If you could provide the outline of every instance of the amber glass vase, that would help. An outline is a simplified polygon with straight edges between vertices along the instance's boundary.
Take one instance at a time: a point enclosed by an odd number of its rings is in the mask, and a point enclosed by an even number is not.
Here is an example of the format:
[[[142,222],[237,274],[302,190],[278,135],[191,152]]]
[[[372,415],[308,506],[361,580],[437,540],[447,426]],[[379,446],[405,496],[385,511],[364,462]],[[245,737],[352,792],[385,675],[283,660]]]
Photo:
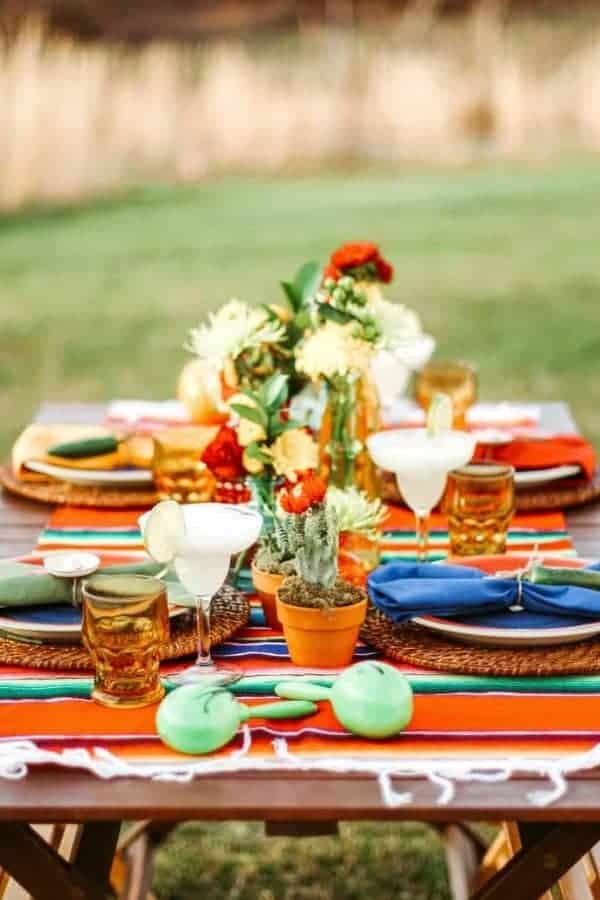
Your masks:
[[[366,448],[366,438],[380,428],[381,420],[379,398],[375,383],[368,375],[349,374],[336,376],[328,381],[327,403],[322,421],[319,438],[320,452],[320,470],[329,483],[341,489],[354,486],[374,497],[378,495],[377,471]]]

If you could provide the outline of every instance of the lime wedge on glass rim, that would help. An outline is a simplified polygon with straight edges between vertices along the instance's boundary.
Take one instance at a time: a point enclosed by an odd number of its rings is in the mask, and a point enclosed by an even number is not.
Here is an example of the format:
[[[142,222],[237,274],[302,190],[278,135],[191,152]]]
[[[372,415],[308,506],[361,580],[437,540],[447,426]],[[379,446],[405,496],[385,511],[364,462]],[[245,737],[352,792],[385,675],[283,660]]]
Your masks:
[[[453,403],[452,399],[449,395],[442,393],[436,393],[431,400],[428,411],[426,425],[428,434],[432,437],[441,435],[451,430],[453,423]]]
[[[183,511],[178,503],[172,500],[164,500],[155,505],[150,511],[140,518],[144,546],[148,554],[155,562],[165,565],[173,561],[179,550],[185,534],[185,523]]]

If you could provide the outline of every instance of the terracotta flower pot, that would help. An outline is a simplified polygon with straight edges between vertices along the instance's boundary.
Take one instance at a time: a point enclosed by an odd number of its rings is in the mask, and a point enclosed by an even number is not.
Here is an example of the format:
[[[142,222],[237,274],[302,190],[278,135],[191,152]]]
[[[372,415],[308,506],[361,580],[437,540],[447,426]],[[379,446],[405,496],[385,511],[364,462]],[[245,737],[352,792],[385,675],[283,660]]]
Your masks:
[[[253,584],[262,604],[265,617],[268,626],[273,629],[278,630],[282,630],[282,625],[278,617],[276,609],[276,592],[286,576],[281,574],[266,572],[258,568],[253,560],[251,566],[252,578]]]
[[[283,602],[277,593],[277,614],[282,624],[292,662],[299,666],[312,667],[341,667],[351,664],[360,629],[366,615],[367,605],[366,595],[362,601],[346,606],[335,607],[325,611],[321,609],[298,606]]]

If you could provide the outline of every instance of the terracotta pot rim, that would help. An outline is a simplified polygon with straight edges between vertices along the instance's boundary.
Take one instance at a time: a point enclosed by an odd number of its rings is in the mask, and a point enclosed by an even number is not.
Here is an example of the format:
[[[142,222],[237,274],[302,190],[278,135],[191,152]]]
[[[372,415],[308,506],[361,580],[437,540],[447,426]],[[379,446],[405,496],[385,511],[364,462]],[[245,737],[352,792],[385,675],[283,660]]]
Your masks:
[[[352,604],[347,604],[343,606],[334,606],[326,610],[322,608],[314,607],[308,607],[297,604],[288,603],[281,599],[278,589],[277,594],[278,602],[285,608],[291,608],[297,610],[301,610],[310,614],[316,614],[320,615],[324,613],[338,612],[348,610],[353,610],[368,603],[368,598],[367,594],[363,599]]]
[[[305,607],[287,603],[281,600],[278,589],[276,593],[276,605],[278,617],[284,628],[284,632],[288,628],[303,632],[323,633],[330,632],[331,634],[359,628],[366,616],[368,600],[366,596],[361,600],[355,603],[326,610],[319,608]]]

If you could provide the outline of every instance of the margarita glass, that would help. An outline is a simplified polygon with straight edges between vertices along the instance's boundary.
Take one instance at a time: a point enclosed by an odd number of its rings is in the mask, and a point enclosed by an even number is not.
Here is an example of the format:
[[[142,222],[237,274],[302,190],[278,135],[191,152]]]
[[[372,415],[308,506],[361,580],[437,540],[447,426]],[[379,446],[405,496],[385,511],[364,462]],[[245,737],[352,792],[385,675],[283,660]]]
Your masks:
[[[430,512],[441,498],[445,488],[448,473],[453,469],[466,465],[471,458],[475,449],[476,440],[474,436],[462,431],[449,430],[434,434],[424,429],[405,429],[375,433],[366,440],[372,460],[381,468],[394,473],[403,498],[416,517],[417,559],[421,562],[427,561],[429,532],[428,521]]]
[[[212,685],[231,683],[241,677],[239,672],[215,667],[211,655],[210,626],[210,609],[213,596],[225,582],[233,555],[248,549],[258,539],[262,525],[262,518],[259,513],[248,508],[231,504],[203,503],[199,504],[183,504],[178,507],[182,517],[180,532],[172,529],[169,538],[172,547],[170,555],[179,581],[194,598],[196,610],[198,638],[198,655],[194,665],[169,679],[172,683],[183,684],[205,680]],[[142,515],[139,521],[145,538],[149,518],[154,511]],[[157,560],[166,563],[166,558]]]

